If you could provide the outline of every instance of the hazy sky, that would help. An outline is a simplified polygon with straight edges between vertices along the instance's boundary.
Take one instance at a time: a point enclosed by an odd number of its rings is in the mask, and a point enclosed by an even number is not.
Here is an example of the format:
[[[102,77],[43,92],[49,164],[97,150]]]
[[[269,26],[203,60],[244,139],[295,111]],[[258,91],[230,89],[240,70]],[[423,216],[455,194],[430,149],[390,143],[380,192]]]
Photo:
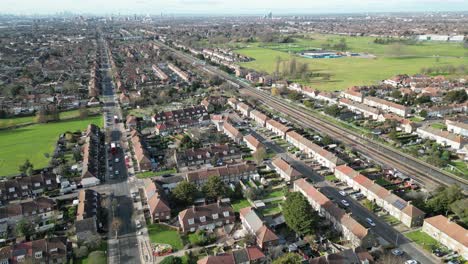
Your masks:
[[[131,14],[135,13],[142,14],[156,14],[162,13],[187,14],[261,14],[270,11],[277,13],[330,13],[363,12],[438,11],[468,11],[468,0],[0,0],[0,13],[36,14],[51,14],[63,11],[69,11],[83,13],[106,14],[112,13]]]

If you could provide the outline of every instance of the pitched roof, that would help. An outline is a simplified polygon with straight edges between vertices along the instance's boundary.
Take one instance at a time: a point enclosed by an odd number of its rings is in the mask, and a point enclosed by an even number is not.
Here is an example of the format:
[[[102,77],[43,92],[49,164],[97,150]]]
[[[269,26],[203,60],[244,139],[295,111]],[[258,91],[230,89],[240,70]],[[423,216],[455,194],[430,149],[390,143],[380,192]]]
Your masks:
[[[272,161],[272,165],[288,175],[289,177],[294,178],[302,176],[302,175],[299,171],[294,168],[294,166],[289,163],[284,159],[281,157],[279,156]]]
[[[274,241],[278,240],[278,236],[265,225],[262,225],[262,226],[256,233],[257,238],[261,244],[272,241]]]
[[[445,234],[453,239],[457,241],[466,247],[468,247],[468,233],[466,229],[455,223],[449,220],[449,219],[442,215],[438,215],[433,217],[427,218],[424,221],[431,225]]]

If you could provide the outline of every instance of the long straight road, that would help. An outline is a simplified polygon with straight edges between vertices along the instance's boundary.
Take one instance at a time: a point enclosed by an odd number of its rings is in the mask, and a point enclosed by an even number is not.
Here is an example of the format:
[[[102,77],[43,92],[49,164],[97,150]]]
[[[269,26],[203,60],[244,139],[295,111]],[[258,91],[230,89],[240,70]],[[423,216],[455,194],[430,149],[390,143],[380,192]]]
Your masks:
[[[108,141],[118,143],[120,146],[115,154],[108,154],[107,160],[108,161],[106,183],[111,189],[112,204],[109,222],[108,263],[122,263],[137,264],[141,263],[139,246],[133,214],[134,214],[133,201],[130,192],[131,187],[128,181],[128,172],[124,160],[126,144],[126,132],[122,123],[118,122],[114,122],[114,116],[121,120],[122,116],[121,111],[115,93],[115,89],[110,71],[109,55],[106,43],[103,39],[99,39],[99,43],[102,52],[101,59],[101,76],[102,80],[101,84],[102,96],[102,100],[104,104],[104,120],[106,129],[111,132],[106,134]],[[117,231],[112,229],[112,222],[117,218],[121,223]]]

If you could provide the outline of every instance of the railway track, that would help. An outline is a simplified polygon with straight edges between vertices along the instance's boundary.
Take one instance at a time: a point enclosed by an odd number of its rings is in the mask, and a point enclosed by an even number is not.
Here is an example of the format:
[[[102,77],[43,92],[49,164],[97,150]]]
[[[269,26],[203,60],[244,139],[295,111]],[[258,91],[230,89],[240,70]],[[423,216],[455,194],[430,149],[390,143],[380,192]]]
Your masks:
[[[284,102],[284,101],[266,93],[253,88],[246,88],[241,91],[246,95],[254,96],[268,106],[291,117],[292,121],[304,127],[310,128],[322,133],[327,134],[339,140],[348,145],[352,145],[357,150],[382,164],[396,169],[407,175],[412,177],[430,189],[440,185],[459,184],[465,191],[468,191],[467,180],[449,175],[439,171],[439,169],[427,164],[421,164],[422,162],[410,156],[398,152],[385,145],[379,144],[371,140],[361,136],[353,132],[347,131],[336,125],[327,123],[320,119],[312,116],[306,113],[301,109],[297,109]]]
[[[352,146],[357,150],[378,162],[388,167],[392,167],[413,178],[421,184],[430,189],[440,185],[446,185],[457,184],[461,186],[465,193],[468,193],[468,180],[449,174],[438,168],[392,148],[364,137],[352,131],[347,130],[334,124],[325,121],[317,117],[312,116],[299,107],[285,102],[281,99],[275,97],[270,94],[254,88],[249,84],[232,76],[221,70],[211,65],[206,65],[201,61],[192,56],[168,46],[160,42],[156,42],[160,45],[164,46],[172,51],[181,58],[192,64],[197,64],[198,68],[210,74],[216,75],[236,85],[244,93],[253,96],[272,108],[290,116],[293,122],[305,127],[313,129],[321,133],[326,134],[340,140],[344,143]]]

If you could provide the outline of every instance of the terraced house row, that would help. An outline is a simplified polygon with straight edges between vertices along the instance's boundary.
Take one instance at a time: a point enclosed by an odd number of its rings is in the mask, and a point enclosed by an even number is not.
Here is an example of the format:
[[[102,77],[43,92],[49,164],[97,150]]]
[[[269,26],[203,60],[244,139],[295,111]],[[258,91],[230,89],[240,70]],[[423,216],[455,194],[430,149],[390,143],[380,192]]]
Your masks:
[[[82,172],[82,176],[81,174],[82,181],[86,181],[85,185],[89,186],[88,182],[95,182],[94,186],[95,185],[99,184],[103,173],[106,171],[105,165],[99,157],[103,157],[106,150],[104,143],[104,135],[101,131],[99,127],[93,124],[90,124],[87,129],[85,135],[85,142],[82,148],[83,155]]]
[[[404,224],[409,227],[420,226],[423,224],[425,213],[410,203],[402,199],[388,190],[346,165],[340,165],[335,170],[335,176],[342,181],[355,190],[359,190],[362,194],[366,196],[368,200],[374,202],[384,210]]]
[[[281,123],[273,119],[269,119],[266,115],[257,110],[252,110],[249,106],[244,103],[240,103],[234,98],[230,98],[228,101],[229,105],[235,109],[239,110],[245,117],[250,118],[256,121],[259,126],[264,127],[287,141],[305,153],[310,158],[312,158],[321,165],[333,171],[335,167],[345,163],[335,155],[312,142],[293,130],[288,126]],[[233,139],[239,142],[242,138],[242,134],[234,127],[226,121],[224,124],[226,133]]]
[[[361,246],[367,248],[372,246],[375,241],[375,237],[371,231],[360,224],[353,218],[324,195],[311,184],[304,179],[299,179],[294,182],[294,191],[300,192],[308,201],[314,210],[331,222],[335,229],[342,233],[343,237],[354,247],[357,247]]]
[[[20,177],[9,179],[4,181],[0,181],[0,204],[4,204],[9,201],[26,198],[41,194],[47,191],[55,190],[59,188],[59,185],[57,180],[57,176],[51,173],[42,173],[36,175]]]

